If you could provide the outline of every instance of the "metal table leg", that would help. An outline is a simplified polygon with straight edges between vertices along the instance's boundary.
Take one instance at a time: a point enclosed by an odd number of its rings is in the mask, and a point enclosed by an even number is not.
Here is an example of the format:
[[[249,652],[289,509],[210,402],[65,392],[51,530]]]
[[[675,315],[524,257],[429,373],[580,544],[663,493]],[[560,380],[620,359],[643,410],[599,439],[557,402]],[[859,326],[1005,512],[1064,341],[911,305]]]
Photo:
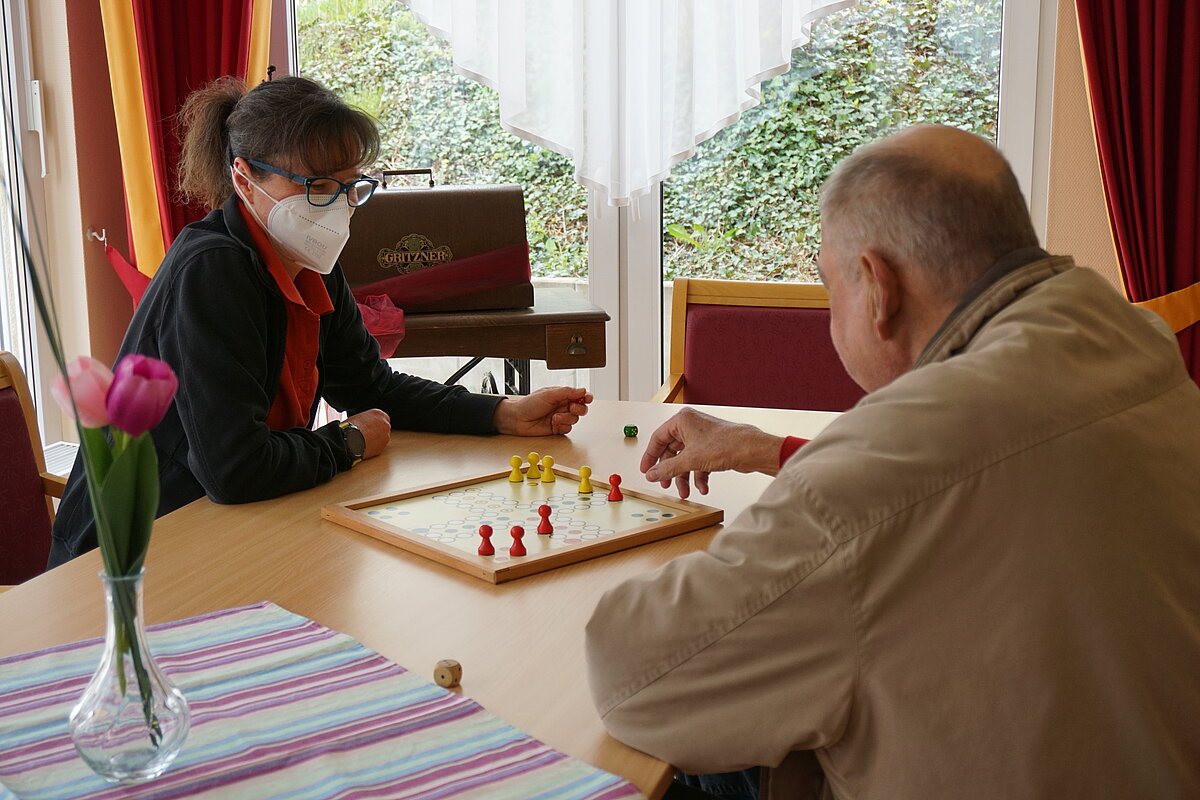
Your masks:
[[[529,395],[530,391],[530,359],[505,359],[505,394]]]
[[[529,359],[504,359],[504,394],[528,395],[531,389],[530,380],[531,367]],[[458,383],[466,374],[483,361],[483,357],[474,357],[444,381],[446,385]]]
[[[451,385],[457,383],[471,370],[476,366],[483,361],[483,357],[473,357],[469,362],[457,370],[449,377],[444,382],[445,385]]]

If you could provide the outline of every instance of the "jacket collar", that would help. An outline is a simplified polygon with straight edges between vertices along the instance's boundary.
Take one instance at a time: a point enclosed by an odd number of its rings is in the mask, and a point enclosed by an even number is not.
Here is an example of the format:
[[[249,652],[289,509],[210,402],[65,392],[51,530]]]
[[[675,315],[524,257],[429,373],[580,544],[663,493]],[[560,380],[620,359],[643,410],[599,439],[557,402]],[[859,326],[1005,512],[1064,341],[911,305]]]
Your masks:
[[[214,209],[206,219],[207,222],[214,219],[216,214],[221,214],[218,222],[223,224],[230,237],[247,250],[256,264],[261,266],[264,279],[273,283],[267,271],[265,260],[259,252],[245,220],[239,209],[240,200],[235,192],[228,198],[220,209]],[[321,276],[322,281],[332,297],[336,291],[336,274],[340,272],[340,267],[336,267],[332,272]]]
[[[250,233],[239,209],[240,200],[235,192],[227,199],[221,209],[224,224],[230,236],[243,246],[257,255],[258,253]]]
[[[966,293],[925,347],[913,368],[947,359],[963,349],[990,318],[1007,306],[1026,289],[1075,266],[1070,256],[1051,256],[1039,247],[1031,247],[1014,251],[999,259]]]

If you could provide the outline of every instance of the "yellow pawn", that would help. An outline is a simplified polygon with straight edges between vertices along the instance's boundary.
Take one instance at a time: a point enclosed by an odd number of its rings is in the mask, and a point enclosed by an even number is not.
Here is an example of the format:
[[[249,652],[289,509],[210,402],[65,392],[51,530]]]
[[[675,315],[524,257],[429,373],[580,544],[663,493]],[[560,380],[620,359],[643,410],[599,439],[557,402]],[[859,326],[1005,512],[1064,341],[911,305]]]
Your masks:
[[[529,481],[536,481],[541,479],[541,474],[539,470],[540,455],[534,451],[528,454],[529,467],[525,476]]]
[[[556,482],[556,477],[553,471],[553,466],[555,462],[554,458],[549,455],[543,457],[542,462],[542,483]]]
[[[589,494],[593,493],[593,488],[590,481],[592,471],[589,466],[581,466],[579,470],[580,479],[579,486],[579,494]]]
[[[522,458],[518,455],[514,455],[510,458],[509,462],[512,468],[509,477],[509,482],[516,483],[523,483],[524,477],[521,471]]]

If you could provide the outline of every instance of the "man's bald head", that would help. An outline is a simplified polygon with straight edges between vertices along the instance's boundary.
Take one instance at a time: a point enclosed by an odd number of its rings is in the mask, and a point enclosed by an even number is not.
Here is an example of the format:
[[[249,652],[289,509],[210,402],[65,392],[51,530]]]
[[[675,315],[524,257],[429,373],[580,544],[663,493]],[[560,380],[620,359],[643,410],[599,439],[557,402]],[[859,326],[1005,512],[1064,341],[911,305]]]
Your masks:
[[[860,149],[839,164],[825,184],[822,195],[822,227],[835,229],[842,241],[853,248],[873,250],[901,269],[922,269],[945,298],[956,298],[1005,253],[1039,244],[1012,168],[990,142],[970,133],[943,125],[924,125],[909,128]]]

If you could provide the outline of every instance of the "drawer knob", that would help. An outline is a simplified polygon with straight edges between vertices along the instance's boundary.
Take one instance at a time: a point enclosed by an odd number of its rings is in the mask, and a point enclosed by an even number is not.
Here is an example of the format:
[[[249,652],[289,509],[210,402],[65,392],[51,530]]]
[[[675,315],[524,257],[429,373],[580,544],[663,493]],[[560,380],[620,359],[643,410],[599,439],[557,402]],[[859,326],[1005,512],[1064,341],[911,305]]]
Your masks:
[[[566,353],[569,355],[583,355],[587,353],[587,348],[582,344],[582,335],[573,335],[570,342],[566,348]]]

